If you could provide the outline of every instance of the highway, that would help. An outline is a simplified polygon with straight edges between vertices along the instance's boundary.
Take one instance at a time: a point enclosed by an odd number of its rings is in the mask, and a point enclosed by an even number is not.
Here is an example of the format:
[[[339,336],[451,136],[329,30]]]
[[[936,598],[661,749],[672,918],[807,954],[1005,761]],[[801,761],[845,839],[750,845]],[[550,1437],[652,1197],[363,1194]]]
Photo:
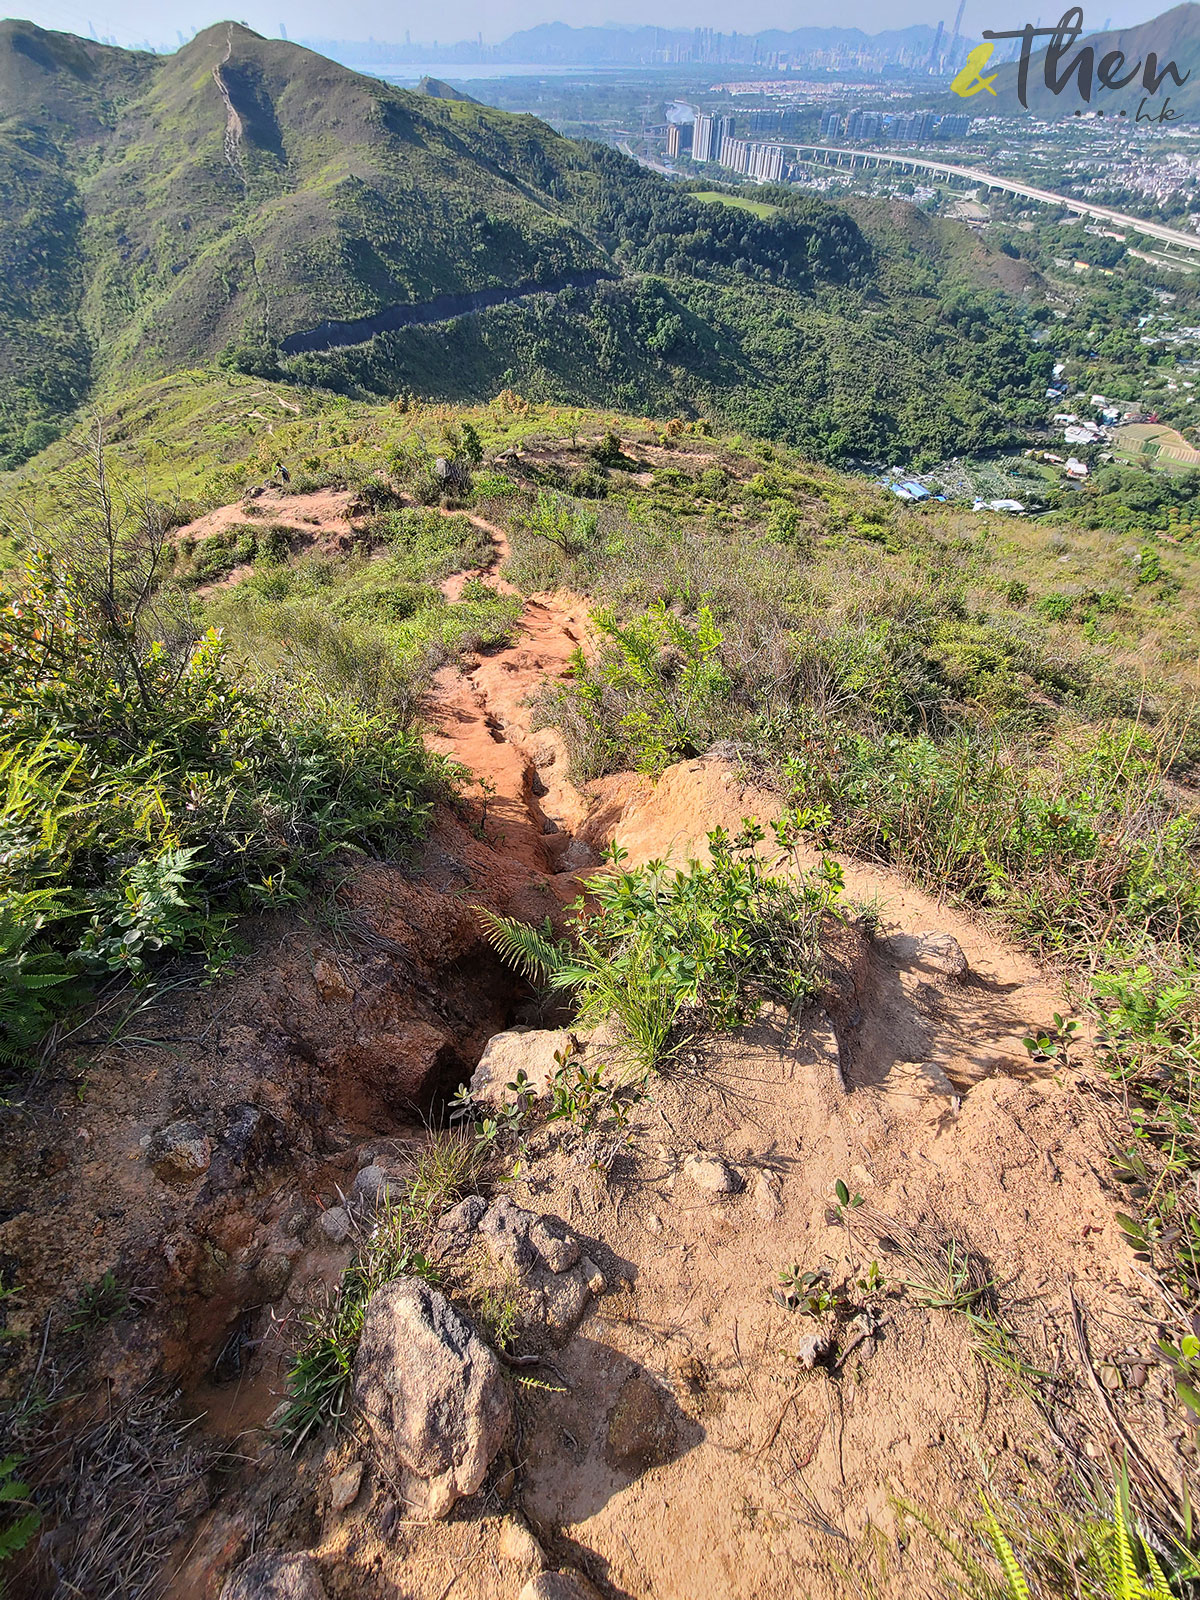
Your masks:
[[[854,162],[887,162],[901,167],[952,176],[1042,203],[1053,204],[1159,241],[1194,251],[1200,251],[1200,235],[1188,233],[1122,213],[1118,211],[975,169],[914,156],[816,145],[795,146],[799,159],[837,166],[826,157],[852,157]]]

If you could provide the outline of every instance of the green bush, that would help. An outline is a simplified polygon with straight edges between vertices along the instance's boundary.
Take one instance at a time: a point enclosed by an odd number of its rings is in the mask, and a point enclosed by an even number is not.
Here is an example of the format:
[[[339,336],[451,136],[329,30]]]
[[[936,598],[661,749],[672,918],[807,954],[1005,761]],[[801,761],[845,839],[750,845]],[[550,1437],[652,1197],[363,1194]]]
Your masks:
[[[219,946],[231,911],[277,902],[305,891],[339,850],[401,852],[421,835],[447,767],[427,755],[419,737],[392,713],[316,673],[282,666],[250,690],[233,676],[227,645],[213,631],[198,639],[164,610],[156,617],[128,602],[120,584],[100,595],[82,574],[40,552],[32,556],[23,580],[0,596],[0,705],[7,736],[0,807],[0,1004],[17,1051],[28,1048],[55,1012],[79,998],[79,981],[118,972],[140,983],[167,953]]]
[[[636,870],[599,874],[588,880],[567,941],[555,942],[548,926],[542,930],[487,912],[481,914],[499,953],[534,979],[574,994],[582,1026],[593,1026],[613,1015],[620,1021],[638,1066],[648,1071],[668,1054],[686,1024],[725,1031],[747,1021],[768,998],[793,1007],[811,997],[820,983],[820,926],[841,893],[841,869],[826,859],[818,872],[781,875],[771,871],[758,849],[767,835],[748,817],[736,837],[719,827],[708,834],[710,864],[693,860],[678,870],[656,860]],[[801,819],[795,814],[774,825],[776,844],[787,854],[796,844]]]
[[[700,605],[693,623],[673,613],[662,600],[624,625],[610,608],[596,612],[593,625],[603,645],[590,662],[579,649],[573,657],[570,683],[547,702],[546,715],[563,714],[577,768],[588,777],[626,765],[657,774],[674,760],[700,754],[715,738],[720,710],[731,686],[719,654],[723,637],[708,606]]]
[[[1074,610],[1075,603],[1073,597],[1062,593],[1050,593],[1037,600],[1035,608],[1039,614],[1053,621],[1064,621],[1070,618]]]

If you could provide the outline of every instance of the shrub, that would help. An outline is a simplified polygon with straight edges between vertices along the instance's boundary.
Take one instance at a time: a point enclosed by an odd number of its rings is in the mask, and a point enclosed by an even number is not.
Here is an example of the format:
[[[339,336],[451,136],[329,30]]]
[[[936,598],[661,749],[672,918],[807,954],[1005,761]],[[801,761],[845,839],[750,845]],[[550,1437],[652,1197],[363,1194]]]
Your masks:
[[[489,912],[480,913],[499,953],[531,977],[575,995],[581,1024],[590,1027],[613,1015],[621,1022],[638,1065],[648,1071],[669,1053],[672,1038],[686,1017],[701,1026],[725,1031],[747,1020],[767,998],[793,1007],[816,992],[820,970],[819,935],[823,918],[841,893],[841,871],[827,859],[819,871],[781,876],[768,870],[757,848],[767,835],[748,817],[736,837],[719,828],[708,834],[710,864],[693,860],[680,870],[655,861],[639,869],[589,878],[567,941],[555,942],[548,924],[541,930]],[[787,853],[795,847],[801,819],[795,815],[775,824],[776,843]]]
[[[1051,593],[1040,598],[1036,603],[1035,608],[1039,614],[1053,621],[1064,621],[1070,618],[1073,612],[1075,603],[1073,597],[1062,593]]]
[[[589,776],[627,764],[657,774],[674,760],[699,754],[712,740],[719,710],[730,683],[719,656],[722,636],[707,605],[702,605],[691,623],[677,616],[660,600],[647,612],[623,625],[610,608],[598,611],[593,622],[603,646],[590,663],[578,649],[572,659],[572,677],[558,695],[557,708],[568,712],[567,725],[578,767]]]
[[[338,850],[402,851],[421,835],[448,767],[432,758],[381,693],[353,695],[312,657],[305,665],[286,660],[250,690],[233,676],[227,644],[213,631],[198,637],[187,616],[153,580],[166,566],[162,530],[145,507],[129,524],[89,522],[63,542],[59,557],[35,550],[22,580],[0,595],[0,709],[7,735],[0,806],[0,1005],[16,1057],[29,1050],[54,1014],[80,999],[80,982],[117,973],[141,983],[167,954],[219,946],[231,912],[302,893]]]

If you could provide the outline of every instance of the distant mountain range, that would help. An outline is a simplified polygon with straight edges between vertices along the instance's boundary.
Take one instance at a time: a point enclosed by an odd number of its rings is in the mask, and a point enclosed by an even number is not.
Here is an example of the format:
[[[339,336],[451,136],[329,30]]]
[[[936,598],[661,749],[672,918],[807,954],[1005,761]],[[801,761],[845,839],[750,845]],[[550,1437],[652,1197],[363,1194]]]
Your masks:
[[[309,46],[348,64],[373,65],[439,62],[473,64],[484,62],[593,66],[642,65],[666,62],[701,65],[766,64],[776,57],[796,58],[831,51],[870,54],[883,63],[928,55],[938,34],[926,24],[871,35],[852,27],[808,27],[791,30],[768,29],[753,34],[648,26],[630,27],[613,25],[579,27],[550,22],[517,32],[496,45],[482,45],[477,41],[400,43],[372,40],[306,39]]]

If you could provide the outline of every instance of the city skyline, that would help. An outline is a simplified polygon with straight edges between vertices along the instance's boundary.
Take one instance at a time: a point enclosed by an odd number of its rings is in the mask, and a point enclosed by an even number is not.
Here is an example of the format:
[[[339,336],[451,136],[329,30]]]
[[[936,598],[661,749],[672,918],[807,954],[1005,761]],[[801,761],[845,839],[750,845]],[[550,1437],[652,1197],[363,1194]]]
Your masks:
[[[375,0],[357,0],[339,9],[335,30],[327,8],[306,0],[283,7],[278,0],[258,0],[225,9],[205,0],[206,9],[181,7],[167,17],[152,0],[40,0],[14,7],[12,14],[46,27],[132,46],[147,42],[158,48],[172,48],[195,32],[220,21],[237,20],[267,36],[317,40],[374,41],[402,44],[407,36],[422,44],[447,47],[478,39],[487,47],[527,28],[558,21],[573,27],[640,27],[648,24],[666,29],[711,28],[733,32],[727,8],[713,0],[663,0],[649,19],[640,0],[600,0],[596,4],[554,0],[449,0],[439,9],[436,35],[428,23],[427,9],[386,7]],[[899,8],[888,0],[858,0],[841,14],[836,25],[873,34],[922,24],[951,30],[956,5],[948,0],[941,14],[925,0],[913,0]],[[828,15],[816,7],[787,7],[755,1],[738,14],[738,34],[830,26]],[[977,36],[986,28],[1008,28],[1036,20],[1040,12],[1015,0],[965,0],[962,33]],[[1161,14],[1161,6],[1136,0],[1104,0],[1094,11],[1083,10],[1088,31],[1132,25]]]

